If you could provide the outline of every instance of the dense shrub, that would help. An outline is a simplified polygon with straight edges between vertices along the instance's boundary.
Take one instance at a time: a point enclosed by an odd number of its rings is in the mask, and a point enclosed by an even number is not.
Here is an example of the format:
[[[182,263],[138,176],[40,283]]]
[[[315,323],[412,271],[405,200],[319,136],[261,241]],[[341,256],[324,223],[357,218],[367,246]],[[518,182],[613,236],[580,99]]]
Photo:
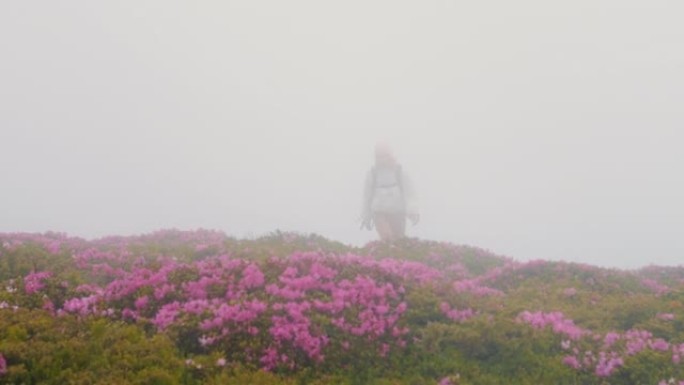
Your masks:
[[[393,243],[373,242],[358,249],[317,236],[278,232],[260,238],[237,240],[215,231],[184,231],[172,230],[132,237],[109,237],[90,242],[60,234],[0,234],[0,384],[40,384],[421,384],[656,384],[663,380],[682,381],[684,353],[684,269],[656,267],[625,271],[561,262],[537,261],[522,263],[475,248],[407,238]]]

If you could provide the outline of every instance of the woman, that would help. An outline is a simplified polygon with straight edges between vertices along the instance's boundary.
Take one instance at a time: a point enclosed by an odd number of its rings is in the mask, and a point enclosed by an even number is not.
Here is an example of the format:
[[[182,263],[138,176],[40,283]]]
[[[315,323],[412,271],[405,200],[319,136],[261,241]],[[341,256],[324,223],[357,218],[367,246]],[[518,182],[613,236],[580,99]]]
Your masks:
[[[397,163],[389,146],[382,144],[377,144],[375,150],[375,164],[368,173],[365,182],[362,218],[362,228],[371,229],[374,223],[381,240],[395,240],[405,236],[405,230],[406,218],[410,219],[414,225],[418,223],[419,217],[414,189],[407,175],[402,169],[401,165]]]

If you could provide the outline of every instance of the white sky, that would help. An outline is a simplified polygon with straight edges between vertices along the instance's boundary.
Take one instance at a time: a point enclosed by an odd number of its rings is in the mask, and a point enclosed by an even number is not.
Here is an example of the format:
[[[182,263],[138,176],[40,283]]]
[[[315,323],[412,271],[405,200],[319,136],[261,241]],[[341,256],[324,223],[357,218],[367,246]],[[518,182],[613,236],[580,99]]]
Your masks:
[[[467,1],[288,0],[202,1],[136,0],[98,1],[2,0],[0,4],[0,232],[58,230],[81,236],[124,235],[174,227],[219,229],[238,237],[260,235],[275,230],[314,232],[345,243],[360,244],[375,238],[375,234],[357,229],[363,178],[371,164],[374,142],[385,137],[417,184],[423,220],[409,235],[478,246],[519,259],[561,259],[605,266],[636,267],[652,263],[678,265],[684,262],[684,172],[684,131],[684,4],[681,0]]]

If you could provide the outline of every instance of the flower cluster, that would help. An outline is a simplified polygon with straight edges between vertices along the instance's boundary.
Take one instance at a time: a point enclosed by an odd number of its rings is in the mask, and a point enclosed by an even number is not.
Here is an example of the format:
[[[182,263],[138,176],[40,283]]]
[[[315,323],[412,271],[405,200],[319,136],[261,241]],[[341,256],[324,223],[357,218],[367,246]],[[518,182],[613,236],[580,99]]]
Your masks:
[[[440,311],[448,318],[454,321],[462,322],[467,320],[471,318],[477,314],[473,309],[469,308],[461,310],[456,309],[451,307],[448,303],[442,302],[440,305]]]
[[[53,274],[47,270],[42,272],[33,272],[24,277],[24,289],[27,294],[33,294],[39,291],[45,287],[44,283],[43,281],[48,278]]]
[[[108,277],[110,281],[101,287],[94,284],[80,286],[77,290],[87,295],[67,299],[57,314],[105,315],[135,322],[150,323],[162,331],[176,327],[195,327],[202,334],[198,343],[206,349],[220,348],[225,343],[238,340],[258,342],[245,356],[269,370],[278,367],[294,368],[303,360],[308,363],[323,362],[327,348],[332,344],[343,349],[353,340],[364,341],[381,356],[406,345],[409,329],[400,321],[407,308],[404,286],[430,282],[441,275],[438,271],[421,264],[387,259],[375,260],[353,255],[326,255],[314,252],[296,253],[286,258],[272,258],[261,263],[233,258],[226,255],[185,263],[162,258],[153,265],[122,263],[132,257],[89,249],[75,257],[80,267],[91,270],[98,278]],[[111,263],[120,267],[106,269]]]
[[[545,261],[517,262],[473,248],[412,239],[392,243],[374,242],[361,249],[329,243],[330,248],[321,247],[321,239],[282,232],[259,240],[234,240],[218,232],[168,230],[134,237],[110,237],[89,241],[58,235],[0,234],[0,274],[4,274],[0,294],[0,312],[19,314],[27,310],[66,323],[105,322],[161,333],[175,342],[188,370],[199,372],[221,371],[238,365],[282,372],[304,368],[326,371],[354,364],[359,357],[373,365],[378,362],[404,362],[410,354],[432,354],[432,338],[459,338],[464,335],[481,336],[483,345],[507,344],[498,333],[461,333],[491,327],[533,328],[534,354],[548,354],[580,374],[561,367],[557,373],[578,375],[599,383],[617,372],[631,373],[641,354],[653,355],[662,376],[682,377],[684,347],[675,331],[684,310],[673,299],[684,276],[684,270],[613,271],[584,265]],[[451,367],[433,375],[436,383],[461,383],[457,376],[448,376],[465,361],[477,358],[454,354]],[[3,348],[0,358],[0,376],[22,362],[12,349]],[[621,312],[624,300],[638,299],[638,310]],[[523,310],[531,303],[544,305],[544,311]],[[466,349],[471,341],[459,341],[457,349]],[[565,314],[576,314],[578,325]],[[585,328],[588,323],[602,333]],[[467,379],[474,374],[462,372]],[[448,330],[448,337],[438,334]]]
[[[657,281],[652,279],[645,278],[641,280],[642,285],[643,285],[651,290],[658,296],[660,296],[666,294],[670,291],[669,287],[664,285]]]
[[[562,334],[573,340],[576,340],[589,332],[579,327],[570,319],[566,318],[562,312],[551,312],[547,313],[539,311],[535,312],[524,311],[518,315],[518,321],[526,323],[537,329],[542,329],[550,325],[555,333]]]
[[[571,350],[572,354],[567,355],[562,359],[563,363],[575,369],[593,368],[594,374],[599,377],[607,377],[613,374],[615,370],[624,365],[624,356],[634,356],[647,349],[661,353],[671,352],[673,364],[679,364],[684,353],[684,344],[677,345],[660,338],[655,338],[650,331],[638,329],[631,329],[623,333],[609,332],[604,335],[598,334],[576,326],[573,321],[567,318],[560,312],[553,312],[549,313],[524,311],[518,315],[518,321],[529,324],[533,327],[540,329],[551,326],[554,333],[562,335],[570,339],[561,341],[561,349],[566,350]],[[598,341],[602,342],[596,353],[590,350],[586,350],[582,353],[578,347],[572,347],[572,341],[577,341],[584,337],[588,337],[590,341]]]

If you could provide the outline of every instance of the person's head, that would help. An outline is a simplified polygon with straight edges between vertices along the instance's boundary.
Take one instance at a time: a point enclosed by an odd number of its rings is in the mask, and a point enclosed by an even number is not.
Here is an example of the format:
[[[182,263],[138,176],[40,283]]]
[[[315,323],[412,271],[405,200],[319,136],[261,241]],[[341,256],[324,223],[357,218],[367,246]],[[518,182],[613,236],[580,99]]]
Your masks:
[[[396,160],[393,153],[391,148],[388,144],[383,142],[378,142],[375,147],[375,165],[396,165]]]

